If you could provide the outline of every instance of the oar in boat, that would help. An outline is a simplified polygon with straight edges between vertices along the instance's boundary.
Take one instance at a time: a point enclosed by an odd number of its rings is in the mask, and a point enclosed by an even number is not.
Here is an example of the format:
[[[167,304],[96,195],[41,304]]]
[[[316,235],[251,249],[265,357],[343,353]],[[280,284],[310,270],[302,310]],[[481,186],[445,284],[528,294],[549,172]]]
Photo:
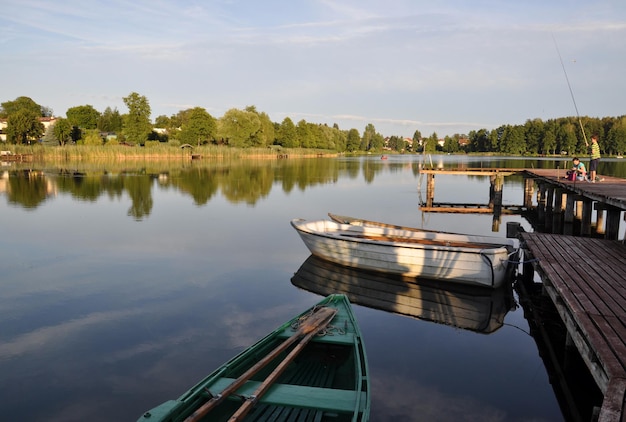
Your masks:
[[[285,367],[291,362],[302,349],[313,337],[327,326],[336,314],[338,310],[328,307],[322,307],[314,312],[310,317],[306,319],[303,323],[293,335],[287,339],[233,382],[220,393],[209,400],[183,421],[185,422],[196,422],[206,415],[209,411],[222,402],[229,396],[234,393],[253,376],[285,350],[291,345],[302,338],[300,343],[283,361],[278,367],[279,368],[286,362]],[[264,384],[270,381],[269,385],[276,380],[267,378]],[[270,376],[274,375],[275,369]]]
[[[309,341],[322,329],[328,324],[324,324],[324,326],[307,334],[272,372],[260,386],[249,396],[241,407],[229,418],[229,422],[236,422],[242,420],[259,400],[279,377],[287,367],[306,346]]]

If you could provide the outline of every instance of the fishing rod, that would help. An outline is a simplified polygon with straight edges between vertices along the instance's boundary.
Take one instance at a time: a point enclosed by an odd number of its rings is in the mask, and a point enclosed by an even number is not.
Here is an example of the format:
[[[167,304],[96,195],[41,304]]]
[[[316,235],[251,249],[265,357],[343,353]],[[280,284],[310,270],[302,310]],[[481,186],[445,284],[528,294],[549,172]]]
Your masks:
[[[553,34],[551,34],[559,57],[566,80],[571,96],[574,105],[578,120],[583,136],[585,143],[588,148],[589,145],[586,136],[585,132],[580,116],[572,89],[569,80],[559,49],[555,38]]]

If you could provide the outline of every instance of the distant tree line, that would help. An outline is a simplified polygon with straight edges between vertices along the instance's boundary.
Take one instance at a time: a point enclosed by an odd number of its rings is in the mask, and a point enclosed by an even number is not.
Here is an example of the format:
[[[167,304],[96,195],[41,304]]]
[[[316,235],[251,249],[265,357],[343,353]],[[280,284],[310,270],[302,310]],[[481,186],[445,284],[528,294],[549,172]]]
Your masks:
[[[308,122],[303,119],[296,123],[287,116],[281,123],[273,122],[265,112],[259,112],[254,105],[241,110],[234,108],[226,111],[222,117],[216,118],[201,107],[188,108],[170,116],[160,115],[151,122],[151,108],[147,98],[134,92],[122,99],[129,111],[123,114],[109,106],[101,113],[89,104],[68,108],[65,118],[60,118],[45,132],[40,118],[52,116],[52,109],[37,104],[30,98],[22,97],[0,104],[0,118],[6,119],[6,137],[8,143],[21,144],[39,141],[46,145],[86,144],[97,145],[114,145],[122,143],[132,145],[146,145],[157,142],[166,142],[176,145],[189,144],[193,145],[214,144],[241,148],[279,146],[287,148],[310,148],[349,152],[365,151],[378,152],[386,149],[401,152],[490,153],[520,155],[582,154],[586,152],[585,137],[588,141],[592,134],[599,134],[602,153],[619,155],[626,152],[626,116],[597,118],[589,117],[566,117],[547,120],[529,119],[522,125],[503,125],[493,130],[481,129],[466,134],[457,134],[440,139],[436,133],[424,138],[417,129],[410,141],[400,136],[383,137],[370,122],[361,134],[357,129],[341,130],[336,123],[332,126]]]

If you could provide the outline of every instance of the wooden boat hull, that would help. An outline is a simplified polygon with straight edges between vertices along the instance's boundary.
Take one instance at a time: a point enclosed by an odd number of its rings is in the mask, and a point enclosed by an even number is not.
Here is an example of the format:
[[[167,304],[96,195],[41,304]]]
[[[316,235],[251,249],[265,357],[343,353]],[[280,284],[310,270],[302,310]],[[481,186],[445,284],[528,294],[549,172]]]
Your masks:
[[[291,279],[293,286],[324,296],[331,293],[341,293],[347,295],[351,303],[357,304],[384,311],[484,334],[490,334],[502,327],[505,316],[514,304],[511,285],[505,285],[496,289],[488,289],[479,287],[398,276],[346,267],[311,255],[301,266]]]
[[[373,227],[365,225],[342,224],[326,220],[310,221],[295,219],[290,222],[313,255],[339,264],[362,269],[406,276],[426,278],[489,287],[499,287],[509,275],[510,262],[509,255],[517,249],[518,240],[491,237],[420,231],[387,227]]]
[[[334,294],[327,297],[315,306],[289,321],[220,367],[176,400],[170,400],[150,410],[139,418],[137,422],[168,421],[184,421],[200,408],[223,391],[234,381],[240,377],[287,340],[294,336],[294,325],[303,320],[315,310],[330,308],[337,311],[325,332],[332,331],[331,335],[322,335],[314,337],[288,366],[243,420],[248,421],[268,421],[283,420],[298,421],[321,420],[363,422],[369,420],[370,396],[367,360],[360,332],[349,301],[345,295]],[[198,421],[227,421],[242,404],[242,397],[250,397],[264,380],[286,360],[285,356],[299,346],[294,345],[283,352],[236,390],[236,395],[231,395]]]

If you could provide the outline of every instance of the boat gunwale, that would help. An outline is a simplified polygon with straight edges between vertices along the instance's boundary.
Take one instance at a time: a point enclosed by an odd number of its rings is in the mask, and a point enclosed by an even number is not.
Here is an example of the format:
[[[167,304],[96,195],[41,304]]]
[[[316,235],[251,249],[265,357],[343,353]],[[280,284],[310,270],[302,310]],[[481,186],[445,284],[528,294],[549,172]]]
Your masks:
[[[509,254],[510,251],[506,244],[485,244],[485,246],[494,246],[484,248],[446,245],[442,243],[441,245],[432,245],[424,243],[420,243],[418,239],[412,242],[398,241],[371,239],[360,237],[358,231],[354,230],[346,229],[345,232],[353,231],[354,235],[341,233],[345,230],[327,231],[315,230],[308,226],[322,222],[334,224],[340,226],[363,227],[320,220],[309,221],[301,219],[295,219],[290,223],[297,231],[306,233],[314,236],[353,243],[367,244],[383,246],[388,246],[405,249],[426,250],[445,250],[455,252],[482,255],[499,255],[503,253]],[[473,243],[469,241],[458,241],[465,243]],[[401,235],[397,237],[401,240]],[[425,240],[430,242],[430,239]]]
[[[352,329],[345,333],[345,341],[333,341],[328,343],[351,349],[351,357],[354,367],[354,377],[351,381],[351,389],[343,389],[308,386],[312,388],[318,388],[320,392],[324,390],[334,390],[354,393],[354,406],[348,411],[345,404],[341,407],[331,411],[351,415],[352,421],[367,421],[369,417],[370,405],[370,390],[367,358],[360,330],[347,295],[340,293],[335,293],[327,296],[322,300],[289,320],[241,351],[196,383],[175,400],[168,400],[150,409],[137,420],[142,421],[147,419],[160,421],[169,420],[178,420],[198,406],[198,403],[204,403],[203,396],[217,385],[221,385],[221,380],[230,378],[229,370],[238,365],[248,365],[248,361],[253,363],[259,360],[257,355],[259,350],[263,351],[285,340],[284,336],[288,336],[293,323],[317,307],[329,306],[338,310],[331,323],[338,317],[341,324],[348,321]],[[314,337],[310,343],[325,344],[324,337]],[[313,407],[290,406],[288,402],[284,407],[316,409]],[[249,380],[243,386],[252,385],[257,381]],[[291,385],[278,383],[274,385],[282,385],[288,390]],[[280,403],[266,403],[280,407]],[[266,402],[261,396],[259,403]],[[319,411],[329,411],[321,407]],[[271,400],[271,392],[267,393]],[[238,391],[245,388],[241,386]],[[209,394],[218,392],[213,391]]]

